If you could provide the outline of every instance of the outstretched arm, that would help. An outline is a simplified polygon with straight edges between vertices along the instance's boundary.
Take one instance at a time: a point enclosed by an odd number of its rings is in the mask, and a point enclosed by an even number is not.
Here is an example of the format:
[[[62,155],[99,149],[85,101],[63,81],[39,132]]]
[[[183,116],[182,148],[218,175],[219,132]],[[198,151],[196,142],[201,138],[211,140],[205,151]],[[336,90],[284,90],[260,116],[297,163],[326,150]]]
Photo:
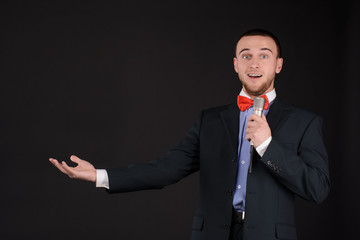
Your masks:
[[[69,167],[63,160],[60,164],[57,159],[51,158],[50,157],[49,161],[62,172],[67,175],[71,178],[83,180],[87,181],[96,182],[96,170],[92,164],[86,161],[81,159],[74,155],[70,156],[70,160],[78,164],[76,167]]]

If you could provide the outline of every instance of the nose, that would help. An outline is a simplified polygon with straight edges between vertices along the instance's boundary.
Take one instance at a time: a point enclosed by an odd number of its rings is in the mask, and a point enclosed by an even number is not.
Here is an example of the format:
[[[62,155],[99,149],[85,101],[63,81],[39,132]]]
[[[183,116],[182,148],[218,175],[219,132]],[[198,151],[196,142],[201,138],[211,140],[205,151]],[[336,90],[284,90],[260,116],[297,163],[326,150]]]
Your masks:
[[[258,60],[255,58],[253,58],[250,64],[250,68],[252,68],[256,69],[260,67]]]

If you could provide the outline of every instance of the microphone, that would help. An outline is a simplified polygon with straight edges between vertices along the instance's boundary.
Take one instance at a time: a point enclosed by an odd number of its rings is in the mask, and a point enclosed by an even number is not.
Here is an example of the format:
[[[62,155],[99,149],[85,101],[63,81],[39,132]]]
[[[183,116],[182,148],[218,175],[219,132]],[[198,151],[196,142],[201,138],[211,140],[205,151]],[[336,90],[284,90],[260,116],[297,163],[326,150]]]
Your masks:
[[[253,101],[253,106],[254,114],[255,114],[261,117],[263,112],[265,103],[265,99],[262,97],[255,97]]]
[[[254,114],[258,115],[260,118],[262,115],[265,103],[265,99],[262,97],[255,97],[253,100],[253,110]],[[250,159],[249,168],[248,172],[251,173],[252,171],[253,158],[254,148],[252,141],[250,143]]]

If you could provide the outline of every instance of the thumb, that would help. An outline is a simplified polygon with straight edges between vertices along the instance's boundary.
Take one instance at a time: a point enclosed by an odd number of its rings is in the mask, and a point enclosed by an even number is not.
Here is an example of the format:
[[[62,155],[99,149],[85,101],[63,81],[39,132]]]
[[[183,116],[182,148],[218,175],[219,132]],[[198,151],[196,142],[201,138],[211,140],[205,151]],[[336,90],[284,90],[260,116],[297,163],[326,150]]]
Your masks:
[[[74,155],[71,155],[70,160],[78,164],[81,162],[81,159]]]

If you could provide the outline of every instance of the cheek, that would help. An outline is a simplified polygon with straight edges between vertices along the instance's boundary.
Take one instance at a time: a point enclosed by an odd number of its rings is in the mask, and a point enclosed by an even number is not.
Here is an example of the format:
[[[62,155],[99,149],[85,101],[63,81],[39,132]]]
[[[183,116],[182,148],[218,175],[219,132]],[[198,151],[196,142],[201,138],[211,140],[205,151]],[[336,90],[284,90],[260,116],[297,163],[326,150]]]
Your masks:
[[[244,73],[246,69],[246,65],[244,64],[238,64],[237,67],[238,73]]]
[[[276,73],[278,73],[278,67],[276,63],[272,63],[272,64],[267,65],[266,70],[268,74],[272,75]]]

